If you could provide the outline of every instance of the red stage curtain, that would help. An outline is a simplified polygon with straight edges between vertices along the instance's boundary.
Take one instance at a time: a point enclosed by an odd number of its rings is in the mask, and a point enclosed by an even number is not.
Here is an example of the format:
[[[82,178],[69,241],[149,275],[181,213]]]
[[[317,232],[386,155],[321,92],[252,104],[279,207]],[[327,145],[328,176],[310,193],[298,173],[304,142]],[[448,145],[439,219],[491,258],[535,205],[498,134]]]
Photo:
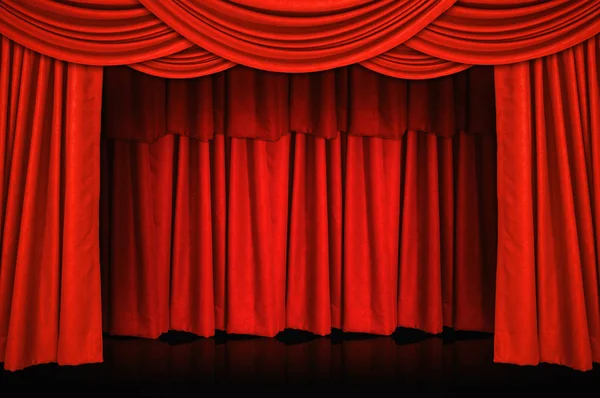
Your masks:
[[[291,132],[305,133],[323,138],[336,138],[341,130],[351,135],[398,139],[408,130],[430,132],[440,136],[451,137],[458,131],[467,131],[471,133],[488,133],[495,130],[495,123],[493,69],[488,67],[476,67],[462,73],[434,80],[408,81],[387,77],[357,65],[351,67],[310,74],[285,74],[261,71],[239,66],[222,73],[190,80],[169,80],[146,75],[125,67],[107,68],[105,72],[103,129],[109,138],[134,141],[153,142],[166,134],[184,135],[201,140],[211,140],[217,133],[233,138],[251,138],[274,141]]]
[[[97,222],[89,218],[97,208],[99,96],[102,70],[62,63],[58,59],[90,65],[125,65],[163,76],[181,78],[216,73],[189,83],[129,79],[121,68],[121,96],[105,104],[107,113],[122,115],[107,126],[107,162],[131,171],[129,175],[111,174],[105,192],[118,182],[137,196],[172,183],[171,193],[124,212],[133,202],[117,193],[104,201],[130,218],[133,211],[145,213],[131,228],[145,223],[167,239],[166,229],[210,217],[213,252],[213,276],[214,323],[218,327],[221,307],[224,327],[278,330],[293,309],[281,307],[282,292],[302,292],[302,285],[288,286],[288,271],[309,276],[309,259],[287,260],[290,252],[323,262],[322,248],[305,250],[280,241],[284,232],[304,231],[308,242],[316,241],[314,226],[298,221],[294,186],[327,187],[327,219],[328,238],[341,265],[330,270],[331,327],[339,315],[341,328],[368,320],[351,311],[345,319],[346,303],[360,303],[378,311],[380,323],[360,326],[386,330],[393,324],[415,323],[426,330],[438,330],[439,317],[424,318],[403,298],[407,257],[431,264],[437,253],[420,249],[422,227],[435,236],[435,223],[405,221],[405,206],[432,206],[436,196],[439,201],[440,237],[449,242],[441,220],[449,217],[458,225],[462,217],[445,209],[447,196],[422,195],[421,176],[410,190],[413,173],[427,173],[428,189],[452,168],[452,178],[459,179],[460,157],[453,149],[453,162],[440,160],[444,141],[458,148],[461,136],[485,139],[463,114],[454,77],[425,82],[415,98],[412,84],[382,76],[355,65],[319,73],[293,75],[253,71],[236,63],[284,72],[313,71],[360,61],[367,68],[393,76],[423,79],[456,72],[470,64],[528,63],[495,69],[499,134],[499,261],[496,318],[496,360],[521,363],[556,362],[587,370],[598,357],[598,210],[598,144],[598,39],[577,45],[600,32],[600,1],[534,0],[391,1],[347,0],[338,3],[302,1],[290,5],[274,0],[239,0],[227,2],[160,2],[153,0],[80,0],[40,1],[0,0],[0,33],[3,41],[0,95],[1,168],[0,340],[9,370],[53,359],[65,364],[98,360]],[[169,257],[162,241],[149,250],[144,246],[122,255],[157,263],[151,276],[139,272],[138,281],[150,291],[161,273],[186,273],[186,259]],[[304,146],[340,147],[338,166],[312,167],[327,176],[326,184],[295,163]],[[195,216],[182,221],[177,192],[198,194],[180,179],[193,179],[205,191],[210,188],[210,214],[205,200]],[[129,326],[153,332],[164,327],[146,301],[128,303],[144,320]],[[139,269],[112,267],[124,259],[107,252],[110,283],[125,287]],[[210,165],[211,180],[170,170],[191,161]],[[246,277],[270,282],[264,289],[241,284],[235,271],[241,259],[254,266]],[[438,286],[447,298],[447,281],[424,287],[420,275],[411,276],[418,291],[432,301]],[[349,273],[336,274],[341,268],[363,273],[369,282],[356,292]],[[157,287],[160,314],[181,314]],[[419,229],[413,254],[405,254],[404,239],[410,228]],[[203,155],[179,154],[186,141],[202,147]],[[393,276],[394,235],[398,233],[400,265]],[[232,214],[253,218],[232,233]],[[436,135],[438,155],[418,142]],[[346,256],[351,252],[377,268],[360,267]],[[139,242],[143,232],[119,231],[124,239]],[[252,318],[230,310],[229,306],[256,309]],[[323,206],[305,211],[319,213],[319,232],[325,229]],[[146,91],[142,100],[129,96],[128,85]],[[389,296],[374,297],[375,287],[396,297],[396,314]],[[420,167],[421,151],[439,164]],[[228,297],[238,285],[249,301]],[[158,169],[156,161],[173,158],[172,166]],[[316,330],[329,322],[321,318],[309,320]],[[176,283],[168,291],[198,292]],[[488,293],[483,283],[472,285],[481,297]],[[385,277],[400,278],[394,293]],[[264,234],[274,238],[271,245],[255,238]],[[188,233],[186,228],[170,241],[173,245]],[[317,305],[298,299],[296,309]],[[40,295],[55,307],[41,309]],[[135,180],[142,172],[154,176],[148,181]],[[400,206],[397,217],[391,203],[396,196]],[[342,235],[328,232],[340,223]],[[209,328],[205,318],[193,328]],[[127,114],[133,104],[144,112]],[[328,209],[333,200],[343,213]],[[458,315],[465,306],[450,305]],[[366,188],[357,197],[353,187]],[[257,213],[268,203],[267,215]]]
[[[28,2],[17,0],[0,0],[0,34],[28,48],[61,60],[93,65],[115,65],[134,64],[137,69],[168,78],[190,78],[223,70],[236,63],[264,70],[295,73],[319,71],[361,62],[368,68],[396,77],[426,79],[456,72],[472,64],[503,64],[527,60],[556,53],[600,33],[600,3],[596,0],[524,0],[347,0],[339,2],[294,1],[291,7],[269,0],[222,1],[204,2],[185,0],[170,2],[159,0],[91,0]]]
[[[312,1],[300,1],[293,7],[279,6],[274,10],[271,0],[263,6],[260,2],[254,2],[250,5],[233,2],[201,2],[191,1],[165,2],[161,0],[138,0],[162,21],[193,43],[225,59],[254,68],[282,72],[311,72],[325,70],[366,60],[398,46],[417,33],[451,7],[456,0],[402,0],[354,1],[332,10],[331,2],[315,7]]]
[[[181,79],[185,79],[214,74],[235,66],[235,63],[228,61],[198,47],[193,47],[168,56],[154,59],[144,62],[130,65],[130,67],[147,74],[164,78]],[[430,65],[431,75],[444,75],[444,72],[456,64],[449,62],[431,62],[430,57],[422,55],[415,51],[417,57],[425,58],[421,62]]]
[[[444,325],[466,330],[493,331],[496,242],[495,147],[493,102],[482,101],[478,94],[493,84],[490,68],[477,69],[433,82],[409,82],[386,78],[360,67],[303,76],[289,76],[237,67],[219,77],[180,81],[165,81],[120,68],[107,69],[105,95],[105,132],[109,138],[105,143],[102,219],[105,330],[115,334],[156,337],[172,328],[210,337],[217,328],[233,333],[273,336],[285,328],[303,329],[323,335],[333,328],[390,335],[398,326],[417,328],[437,334]],[[387,138],[327,133],[331,123],[313,125],[327,129],[307,128],[304,134],[280,134],[289,127],[288,110],[300,126],[324,120],[348,124],[355,134],[377,133]],[[148,133],[150,126],[165,126],[172,115],[179,117],[182,108],[207,119],[181,119],[189,128],[183,136]],[[205,121],[223,113],[197,104],[223,96],[226,135],[204,135],[213,125]],[[295,77],[309,79],[318,90],[292,90],[295,95],[287,95]],[[326,83],[337,79],[347,91],[329,97]],[[224,79],[227,90],[219,95],[205,87]],[[262,127],[270,141],[240,138],[254,135]],[[302,109],[309,102],[322,113],[318,118]],[[405,133],[407,116],[416,125],[422,130]],[[467,126],[483,134],[469,134],[455,126]],[[286,95],[293,107],[277,93],[284,86]],[[436,135],[424,131],[444,125]],[[132,103],[145,112],[133,113]],[[262,85],[232,83],[260,81]],[[146,92],[138,92],[134,87],[144,85]],[[173,83],[179,90],[168,91]]]
[[[547,1],[531,0],[461,0],[404,44],[408,47],[437,58],[461,63],[485,65],[497,65],[529,60],[559,52],[592,37],[600,32],[600,0],[551,0]]]
[[[561,53],[530,62],[496,68],[496,90],[498,121],[498,157],[499,239],[495,349],[496,361],[524,364],[536,364],[541,361],[562,364],[579,369],[591,369],[593,361],[600,361],[599,255],[600,251],[600,154],[600,39],[596,37]]]
[[[262,3],[267,7],[261,9],[241,3],[225,2],[142,2],[135,0],[105,0],[26,2],[19,0],[1,0],[0,5],[0,20],[7,22],[0,25],[0,33],[29,48],[58,59],[93,65],[135,64],[164,57],[159,64],[151,63],[141,67],[165,77],[176,77],[172,73],[181,73],[183,61],[187,73],[208,73],[218,65],[221,69],[241,58],[248,58],[248,65],[262,64],[269,70],[291,72],[316,71],[349,64],[371,58],[399,45],[423,28],[451,6],[457,0],[391,0],[377,1],[367,0],[345,1],[336,6],[333,2],[317,6],[312,1],[297,3],[292,8],[272,9],[274,2]],[[195,44],[202,48],[191,50],[194,56],[178,54],[176,60],[169,56],[190,48]],[[204,56],[205,49],[223,58]],[[192,43],[183,37],[191,37],[199,41]],[[177,26],[176,30],[166,25],[165,21]]]
[[[191,47],[192,44],[164,24],[135,0],[88,0],[64,1],[40,1],[0,0],[0,33],[25,47],[60,60],[90,65],[118,65],[141,62],[173,54]]]
[[[344,136],[331,140],[297,134],[272,142],[218,137],[205,143],[185,137],[166,136],[152,144],[115,141],[107,143],[104,215],[104,302],[105,330],[114,334],[155,338],[172,328],[210,337],[216,328],[233,333],[273,336],[286,327],[306,330],[322,335],[337,327],[349,331],[391,334],[398,325],[439,333],[444,324],[465,330],[493,331],[493,301],[496,240],[495,205],[495,136],[461,134],[449,139],[411,131],[401,140]]]
[[[397,78],[414,80],[421,79],[432,79],[457,73],[469,68],[470,64],[456,63],[428,55],[410,48],[404,45],[400,45],[384,53],[360,63],[361,65],[381,74]],[[163,74],[154,74],[163,76]]]
[[[421,53],[404,45],[401,45],[359,64],[381,74],[397,78],[408,79],[431,79],[450,75],[468,69],[471,65],[444,60]],[[139,71],[155,76],[174,79],[185,79],[209,75],[234,67],[235,63],[226,60],[198,47],[193,47],[174,54],[135,64],[128,65]]]
[[[100,68],[68,64],[40,55],[2,38],[0,60],[0,356],[7,369],[15,370],[39,363],[79,364],[102,361],[102,352],[98,217],[100,188],[100,123],[102,72]]]

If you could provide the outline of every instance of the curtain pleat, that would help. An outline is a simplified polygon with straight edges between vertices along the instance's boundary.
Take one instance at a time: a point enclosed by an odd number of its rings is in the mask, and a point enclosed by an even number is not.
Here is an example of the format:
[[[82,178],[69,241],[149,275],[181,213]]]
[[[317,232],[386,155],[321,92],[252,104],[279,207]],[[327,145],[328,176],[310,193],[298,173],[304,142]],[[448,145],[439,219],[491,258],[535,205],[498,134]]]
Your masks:
[[[65,63],[40,55],[2,38],[0,58],[0,192],[0,360],[8,370],[15,370],[36,364],[52,362],[68,365],[102,361],[102,352],[98,218],[100,189],[100,118],[103,69]]]
[[[102,253],[108,305],[105,309],[105,331],[113,334],[156,337],[172,328],[210,337],[216,329],[231,333],[273,336],[287,328],[306,330],[323,336],[333,329],[389,335],[398,327],[411,327],[438,334],[444,325],[466,330],[493,331],[494,312],[495,234],[495,140],[493,134],[471,135],[463,132],[450,139],[411,131],[399,140],[342,135],[330,140],[302,134],[289,134],[275,142],[218,137],[208,142],[170,135],[151,143],[107,140],[104,167],[113,170],[105,184],[103,228],[110,233]]]
[[[152,142],[167,134],[183,135],[201,140],[211,140],[216,134],[234,138],[247,138],[275,141],[291,132],[303,133],[323,138],[336,138],[340,131],[359,136],[399,139],[408,130],[427,132],[449,137],[462,130],[475,134],[495,132],[495,117],[493,67],[475,67],[454,75],[432,80],[414,81],[391,78],[357,65],[351,67],[308,74],[286,74],[261,71],[239,66],[222,73],[195,79],[184,80],[164,79],[143,74],[126,67],[106,68],[105,75],[103,111],[103,130],[110,139]]]
[[[427,79],[450,75],[473,65],[497,65],[526,61],[553,54],[578,44],[600,33],[600,3],[596,0],[549,0],[545,1],[483,0],[367,0],[323,2],[295,0],[292,5],[270,0],[200,2],[194,1],[126,0],[43,1],[0,0],[0,34],[34,51],[64,61],[96,66],[127,65],[162,78],[195,78],[224,70],[238,64],[267,71],[290,73],[310,73],[361,63],[366,67],[389,76],[416,79]]]
[[[546,362],[562,364],[581,370],[591,369],[593,361],[600,361],[600,315],[598,249],[598,212],[600,135],[600,91],[599,76],[600,54],[598,37],[565,51],[534,61],[496,68],[496,95],[498,118],[498,162],[499,224],[495,356],[497,361],[524,364]]]

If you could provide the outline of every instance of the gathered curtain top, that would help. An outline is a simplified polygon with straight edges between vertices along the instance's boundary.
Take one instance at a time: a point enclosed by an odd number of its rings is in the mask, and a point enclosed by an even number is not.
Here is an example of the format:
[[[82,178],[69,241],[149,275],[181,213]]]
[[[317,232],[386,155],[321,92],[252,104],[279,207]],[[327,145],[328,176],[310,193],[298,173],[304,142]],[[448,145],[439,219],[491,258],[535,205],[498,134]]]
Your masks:
[[[498,65],[530,60],[556,53],[589,39],[600,32],[600,1],[591,0],[297,0],[286,2],[271,0],[50,0],[42,1],[0,0],[0,35],[39,53],[64,61],[90,65],[128,65],[142,72],[166,78],[192,78],[220,72],[238,64],[272,72],[298,73],[317,72],[357,63],[382,74],[405,79],[428,79],[452,74],[476,65]]]

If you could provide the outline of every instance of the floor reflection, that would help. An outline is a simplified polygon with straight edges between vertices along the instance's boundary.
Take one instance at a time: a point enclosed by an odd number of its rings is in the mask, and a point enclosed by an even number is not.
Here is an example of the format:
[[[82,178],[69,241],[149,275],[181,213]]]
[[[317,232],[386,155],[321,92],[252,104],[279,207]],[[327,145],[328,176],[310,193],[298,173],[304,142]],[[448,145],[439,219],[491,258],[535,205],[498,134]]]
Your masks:
[[[406,385],[439,388],[453,388],[463,386],[525,385],[553,385],[558,383],[597,384],[599,369],[584,373],[556,366],[520,367],[493,363],[493,340],[491,336],[445,332],[442,336],[429,336],[409,331],[399,331],[392,338],[338,333],[324,339],[298,332],[289,331],[275,339],[220,335],[215,338],[203,339],[182,333],[169,333],[159,340],[106,337],[104,352],[104,363],[74,367],[60,367],[53,365],[36,366],[19,372],[2,372],[0,380],[4,385],[40,382],[121,386],[125,385],[170,387],[200,385],[267,385],[280,384],[291,385],[318,384],[355,385],[369,383]]]

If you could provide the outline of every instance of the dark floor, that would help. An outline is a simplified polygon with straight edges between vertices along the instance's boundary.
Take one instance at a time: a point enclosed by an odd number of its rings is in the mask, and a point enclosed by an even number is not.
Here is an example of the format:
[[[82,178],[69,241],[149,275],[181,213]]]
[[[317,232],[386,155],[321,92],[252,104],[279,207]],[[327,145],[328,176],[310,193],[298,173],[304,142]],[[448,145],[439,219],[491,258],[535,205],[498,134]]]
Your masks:
[[[600,366],[589,372],[580,372],[557,366],[520,367],[493,363],[493,338],[489,335],[447,332],[439,336],[430,336],[410,330],[399,330],[391,337],[378,337],[362,335],[335,333],[329,338],[317,338],[304,332],[288,331],[276,339],[220,335],[212,339],[200,339],[184,333],[169,333],[159,340],[106,337],[104,363],[74,367],[59,367],[55,365],[43,365],[12,373],[4,371],[0,372],[0,384],[4,387],[13,385],[60,386],[134,387],[141,396],[179,396],[181,387],[194,391],[209,391],[195,388],[216,385],[256,386],[283,385],[331,385],[346,386],[370,384],[378,386],[393,384],[402,387],[451,392],[464,387],[483,387],[487,389],[502,386],[532,386],[553,388],[558,385],[573,385],[579,390],[591,386],[600,386]]]

